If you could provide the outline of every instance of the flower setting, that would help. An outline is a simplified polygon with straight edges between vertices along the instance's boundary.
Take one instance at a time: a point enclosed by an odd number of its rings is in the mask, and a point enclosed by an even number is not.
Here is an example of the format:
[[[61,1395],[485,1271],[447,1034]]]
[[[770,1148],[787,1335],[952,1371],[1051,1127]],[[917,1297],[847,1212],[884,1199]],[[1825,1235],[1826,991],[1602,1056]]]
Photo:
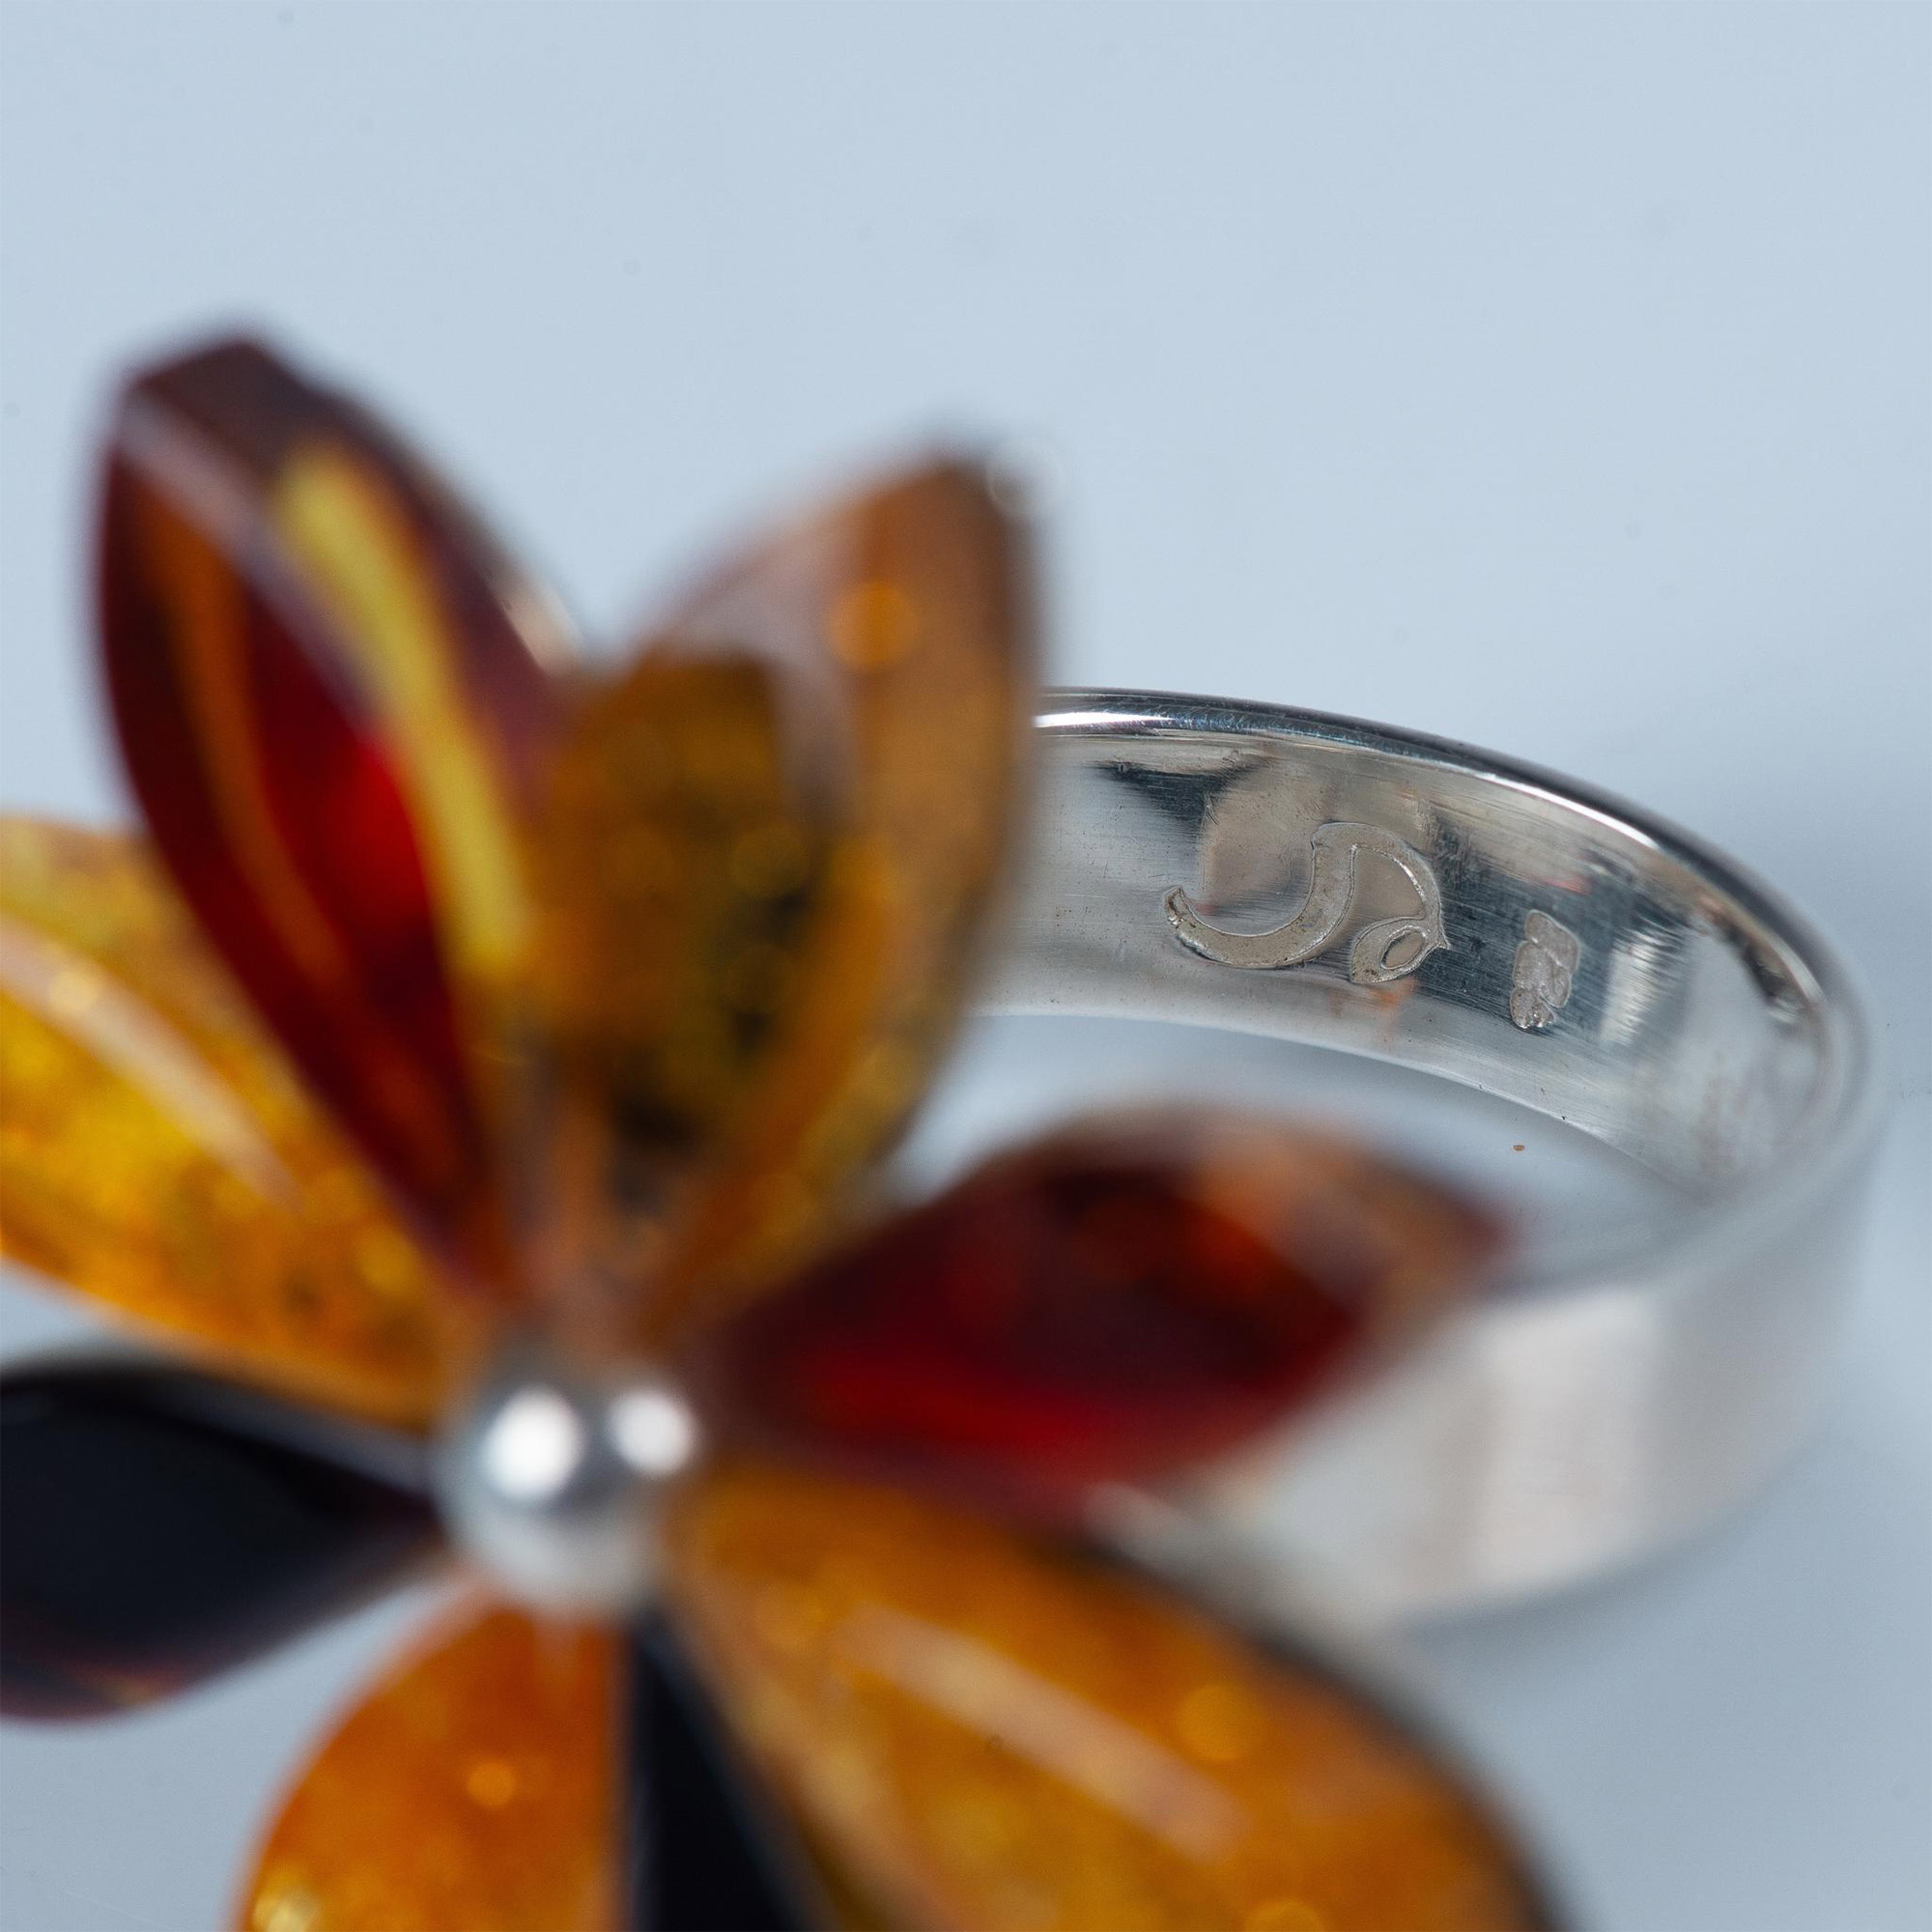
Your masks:
[[[555,600],[507,559],[445,485],[370,415],[255,343],[230,340],[137,374],[120,397],[103,473],[97,582],[104,679],[142,833],[0,822],[0,1230],[8,1258],[145,1325],[187,1359],[117,1355],[17,1365],[0,1388],[0,1682],[13,1716],[108,1717],[235,1667],[400,1581],[449,1571],[456,1600],[320,1746],[267,1827],[235,1912],[244,1932],[735,1932],[790,1927],[1340,1932],[1506,1932],[1553,1922],[1515,1836],[1453,1755],[1318,1646],[1163,1572],[1107,1533],[1122,1507],[1297,1422],[1405,1350],[1484,1281],[1499,1234],[1483,1209],[1332,1136],[1249,1115],[1177,1108],[1079,1120],[989,1160],[934,1198],[902,1200],[889,1155],[936,1073],[990,948],[1028,824],[1037,628],[1026,528],[981,462],[935,456],[851,490],[737,550],[611,659],[582,659]]]

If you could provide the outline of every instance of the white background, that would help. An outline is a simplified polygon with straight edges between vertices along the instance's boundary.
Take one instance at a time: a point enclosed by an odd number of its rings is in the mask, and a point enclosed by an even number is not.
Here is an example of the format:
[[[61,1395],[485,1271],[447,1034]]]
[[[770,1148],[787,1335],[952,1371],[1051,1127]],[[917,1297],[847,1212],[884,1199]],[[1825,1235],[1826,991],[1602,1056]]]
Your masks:
[[[116,367],[187,333],[241,321],[270,328],[394,412],[473,489],[599,633],[759,506],[882,446],[953,428],[1038,439],[1063,478],[1051,530],[1059,676],[1280,699],[1423,727],[1568,770],[1688,824],[1773,879],[1848,945],[1875,995],[1895,1101],[1843,1393],[1820,1440],[1772,1494],[1704,1547],[1613,1588],[1421,1637],[1444,1710],[1548,1843],[1584,1920],[1604,1932],[1921,1932],[1932,1923],[1932,1347],[1928,1303],[1932,909],[1932,11],[1922,6],[838,6],[14,5],[0,13],[5,475],[0,487],[0,794],[9,805],[100,819],[122,810],[94,698],[83,575],[94,432]],[[10,1730],[0,1750],[0,1921],[12,1932],[211,1926],[270,1788],[408,1613],[380,1611],[168,1712],[68,1734]],[[53,1332],[41,1304],[8,1295],[13,1347]]]

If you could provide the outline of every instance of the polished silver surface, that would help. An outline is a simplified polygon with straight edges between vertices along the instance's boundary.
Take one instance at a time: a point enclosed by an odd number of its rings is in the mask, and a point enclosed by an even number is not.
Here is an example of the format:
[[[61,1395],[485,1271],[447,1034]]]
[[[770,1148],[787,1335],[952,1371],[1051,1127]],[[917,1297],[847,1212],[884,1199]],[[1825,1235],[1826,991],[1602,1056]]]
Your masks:
[[[701,1447],[696,1417],[679,1390],[660,1377],[636,1371],[606,1380],[557,1363],[534,1350],[513,1349],[459,1415],[436,1451],[436,1480],[444,1517],[457,1542],[510,1596],[547,1611],[574,1615],[627,1615],[649,1602],[660,1568],[659,1514],[664,1492],[696,1460]]]
[[[1011,946],[988,996],[996,1010],[1153,1016],[1286,1038],[1393,1061],[1499,1095],[1581,1129],[1662,1177],[1688,1205],[1557,1278],[1510,1278],[1409,1365],[1189,1489],[1189,1508],[1367,1607],[1397,1615],[1495,1601],[1575,1580],[1639,1557],[1702,1526],[1774,1469],[1804,1429],[1831,1376],[1875,1111],[1866,1029],[1858,994],[1825,941],[1762,885],[1685,835],[1566,781],[1469,749],[1333,717],[1184,696],[1099,691],[1051,694],[1038,723],[1043,753],[1037,828]]]

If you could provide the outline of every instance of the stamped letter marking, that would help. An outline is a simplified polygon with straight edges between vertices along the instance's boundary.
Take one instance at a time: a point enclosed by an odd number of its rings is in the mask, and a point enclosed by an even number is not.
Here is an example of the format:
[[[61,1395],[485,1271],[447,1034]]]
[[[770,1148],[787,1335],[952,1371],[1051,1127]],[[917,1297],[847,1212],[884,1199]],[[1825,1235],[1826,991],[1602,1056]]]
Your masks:
[[[1431,952],[1447,948],[1437,883],[1429,863],[1408,844],[1378,827],[1351,821],[1330,821],[1320,826],[1311,838],[1313,872],[1307,898],[1294,918],[1269,932],[1248,935],[1230,933],[1203,919],[1183,888],[1172,889],[1163,903],[1179,942],[1197,954],[1222,964],[1252,970],[1278,970],[1311,961],[1332,942],[1350,916],[1356,895],[1359,857],[1365,853],[1381,857],[1402,872],[1421,900],[1418,915],[1373,922],[1358,932],[1349,953],[1349,978],[1360,985],[1384,985],[1414,972]]]
[[[1548,1029],[1570,997],[1580,957],[1580,942],[1575,934],[1549,915],[1532,909],[1524,918],[1524,936],[1515,952],[1509,1009],[1514,1025],[1525,1032]]]

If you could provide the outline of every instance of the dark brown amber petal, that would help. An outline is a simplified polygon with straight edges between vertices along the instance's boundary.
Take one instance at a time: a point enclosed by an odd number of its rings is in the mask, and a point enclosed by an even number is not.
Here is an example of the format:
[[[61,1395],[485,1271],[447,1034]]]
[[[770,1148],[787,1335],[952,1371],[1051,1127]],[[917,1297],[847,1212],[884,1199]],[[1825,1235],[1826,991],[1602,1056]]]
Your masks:
[[[620,1841],[620,1638],[604,1631],[540,1624],[507,1608],[464,1611],[378,1683],[309,1762],[267,1836],[237,1914],[237,1932],[618,1932],[623,1921]]]
[[[667,1618],[659,1613],[635,1633],[630,1647],[628,1932],[809,1932],[819,1919],[807,1902],[812,1891],[810,1861],[766,1793],[760,1776],[745,1764],[727,1724],[711,1704]]]
[[[0,1252],[125,1314],[163,1327],[242,1373],[319,1401],[414,1426],[430,1421],[461,1371],[463,1312],[436,1291],[433,1270],[371,1175],[309,1097],[198,934],[146,844],[126,837],[0,818]]]
[[[560,1046],[559,1114],[548,1150],[543,1268],[608,1335],[644,1341],[768,1278],[816,1234],[846,1181],[897,1129],[954,1023],[1016,813],[1033,671],[1030,588],[1022,540],[974,469],[943,462],[880,486],[781,533],[717,577],[655,633],[635,668],[589,701],[560,753],[535,846],[542,940],[534,952],[543,1031]]]
[[[252,343],[229,341],[139,375],[125,392],[112,438],[100,534],[100,622],[110,694],[128,773],[161,852],[209,936],[312,1083],[435,1237],[480,1278],[507,1271],[490,1122],[507,1024],[502,1009],[528,933],[513,808],[555,724],[558,698],[539,656],[554,646],[541,601],[515,578],[444,491],[362,414]]]
[[[145,1702],[247,1660],[386,1586],[437,1546],[436,1520],[401,1440],[331,1422],[186,1371],[148,1366],[69,1364],[16,1370],[0,1379],[0,1708],[16,1717],[91,1717]]]
[[[1363,1695],[1313,1664],[1263,1648],[1122,1570],[900,1492],[744,1462],[723,1464],[686,1491],[671,1520],[672,1593],[689,1639],[754,1754],[806,1827],[840,1860],[884,1922],[963,1932],[1022,1926],[1054,1932],[1133,1927],[1158,1932],[1521,1932],[1549,1922],[1510,1838],[1460,1773]]]
[[[727,1429],[871,1461],[894,1472],[967,1482],[1009,1501],[1072,1509],[1096,1481],[1149,1477],[1223,1450],[1293,1410],[1466,1292],[1495,1240],[1486,1217],[1435,1186],[1347,1145],[1240,1116],[1173,1114],[1083,1126],[988,1163],[943,1196],[817,1264],[795,1285],[748,1308],[696,1345],[695,1374]]]

